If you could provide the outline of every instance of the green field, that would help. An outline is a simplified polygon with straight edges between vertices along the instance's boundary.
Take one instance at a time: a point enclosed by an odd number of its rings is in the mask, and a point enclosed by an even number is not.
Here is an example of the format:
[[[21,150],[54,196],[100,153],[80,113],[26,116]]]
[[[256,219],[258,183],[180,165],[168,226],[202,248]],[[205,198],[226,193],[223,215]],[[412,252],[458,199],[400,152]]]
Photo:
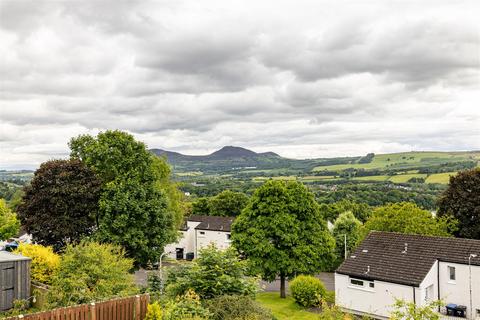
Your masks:
[[[324,166],[318,166],[313,169],[313,171],[333,170],[342,170],[350,168],[361,169],[359,168],[368,169],[385,169],[392,168],[399,169],[403,168],[407,169],[421,165],[438,165],[450,161],[473,160],[480,161],[480,152],[453,152],[449,153],[445,152],[407,152],[403,153],[381,154],[375,156],[372,162],[363,164],[344,164]]]
[[[415,178],[426,178],[427,176],[427,174],[410,173],[406,173],[406,174],[391,176],[389,180],[390,181],[394,183],[405,183],[409,181],[410,179]]]
[[[433,183],[448,184],[450,176],[454,175],[457,173],[455,172],[449,172],[445,173],[440,173],[429,175],[425,182],[428,183]]]
[[[276,318],[279,320],[286,320],[290,319],[301,320],[314,320],[318,319],[318,315],[314,313],[307,311],[299,306],[294,302],[293,298],[289,297],[285,299],[281,299],[278,292],[272,293],[268,293],[265,292],[257,294],[256,299],[260,304],[266,308],[271,310]]]

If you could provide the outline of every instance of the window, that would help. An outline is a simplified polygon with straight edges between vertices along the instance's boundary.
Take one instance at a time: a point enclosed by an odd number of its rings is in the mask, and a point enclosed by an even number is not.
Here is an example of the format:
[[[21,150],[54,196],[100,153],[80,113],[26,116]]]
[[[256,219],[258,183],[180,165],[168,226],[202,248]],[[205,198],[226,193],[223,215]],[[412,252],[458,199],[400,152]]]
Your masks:
[[[429,286],[425,289],[425,301],[427,302],[433,300],[434,296],[434,289],[433,284]]]
[[[231,234],[226,234],[226,238],[228,242],[229,241],[231,240]]]
[[[456,272],[455,267],[449,266],[448,265],[449,280],[451,281],[455,281],[456,279]]]
[[[374,288],[375,287],[374,282],[370,282],[369,285],[370,288]]]
[[[205,236],[205,232],[204,231],[200,231],[199,234],[199,236],[204,237]]]
[[[355,279],[350,279],[350,282],[352,285],[361,286],[363,287],[364,283],[363,281]]]

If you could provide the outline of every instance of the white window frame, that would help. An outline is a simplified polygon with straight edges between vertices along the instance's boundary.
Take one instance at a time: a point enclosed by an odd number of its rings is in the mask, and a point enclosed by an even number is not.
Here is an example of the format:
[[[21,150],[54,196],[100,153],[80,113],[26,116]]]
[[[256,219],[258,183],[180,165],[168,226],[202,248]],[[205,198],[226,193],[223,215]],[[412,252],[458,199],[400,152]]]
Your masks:
[[[456,267],[454,266],[447,266],[447,269],[448,283],[455,284],[456,282]],[[452,277],[452,269],[453,271],[453,280]]]
[[[348,287],[351,288],[365,291],[374,292],[375,288],[375,282],[373,281],[349,277]],[[353,283],[351,282],[354,281],[362,282],[362,285]],[[373,283],[373,287],[369,286]]]
[[[198,237],[206,237],[206,232],[204,231],[199,231],[198,233]]]

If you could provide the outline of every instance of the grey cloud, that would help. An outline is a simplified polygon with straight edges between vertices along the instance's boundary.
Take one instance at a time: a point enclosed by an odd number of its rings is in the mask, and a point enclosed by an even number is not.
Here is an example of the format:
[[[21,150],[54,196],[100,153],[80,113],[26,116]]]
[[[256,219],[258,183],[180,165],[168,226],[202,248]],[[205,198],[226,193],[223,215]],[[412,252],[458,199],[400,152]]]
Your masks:
[[[478,23],[470,1],[458,1],[457,5],[434,2],[388,5],[381,1],[349,7],[336,2],[303,1],[294,5],[288,2],[202,1],[55,1],[5,0],[0,2],[0,150],[1,166],[31,161],[37,164],[52,155],[68,154],[66,143],[72,135],[116,128],[130,131],[153,147],[165,147],[180,151],[209,151],[224,144],[238,144],[258,150],[282,151],[284,155],[302,157],[365,153],[371,151],[400,151],[414,148],[433,149],[480,148],[478,142],[479,100]]]
[[[346,33],[330,31],[325,40],[322,36],[311,38],[298,39],[297,35],[278,39],[274,38],[266,42],[266,47],[261,49],[264,63],[270,66],[290,70],[303,79],[309,81],[325,78],[334,78],[347,74],[368,72],[378,74],[384,74],[397,81],[420,83],[427,85],[444,79],[451,74],[459,71],[478,68],[478,59],[475,52],[478,45],[478,26],[456,20],[444,23],[433,21],[413,22],[401,28],[396,25],[391,25],[379,30],[373,25],[369,28],[361,28],[356,32],[350,31]],[[278,47],[285,49],[279,51]]]

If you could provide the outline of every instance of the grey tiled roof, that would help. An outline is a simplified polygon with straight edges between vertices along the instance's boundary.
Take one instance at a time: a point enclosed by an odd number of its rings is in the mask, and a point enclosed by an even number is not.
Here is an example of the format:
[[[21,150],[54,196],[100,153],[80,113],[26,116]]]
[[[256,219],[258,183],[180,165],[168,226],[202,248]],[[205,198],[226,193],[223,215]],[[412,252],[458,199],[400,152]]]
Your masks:
[[[471,258],[471,264],[480,266],[480,240],[442,237],[437,237],[372,231],[359,246],[342,264],[336,271],[338,273],[373,280],[378,280],[414,286],[419,286],[436,260],[453,263],[468,264],[468,257],[472,254],[477,254],[476,258]]]
[[[231,230],[231,225],[235,218],[233,217],[210,216],[192,216],[188,218],[189,221],[193,221],[202,222],[194,229],[203,230],[219,231],[230,232]]]

